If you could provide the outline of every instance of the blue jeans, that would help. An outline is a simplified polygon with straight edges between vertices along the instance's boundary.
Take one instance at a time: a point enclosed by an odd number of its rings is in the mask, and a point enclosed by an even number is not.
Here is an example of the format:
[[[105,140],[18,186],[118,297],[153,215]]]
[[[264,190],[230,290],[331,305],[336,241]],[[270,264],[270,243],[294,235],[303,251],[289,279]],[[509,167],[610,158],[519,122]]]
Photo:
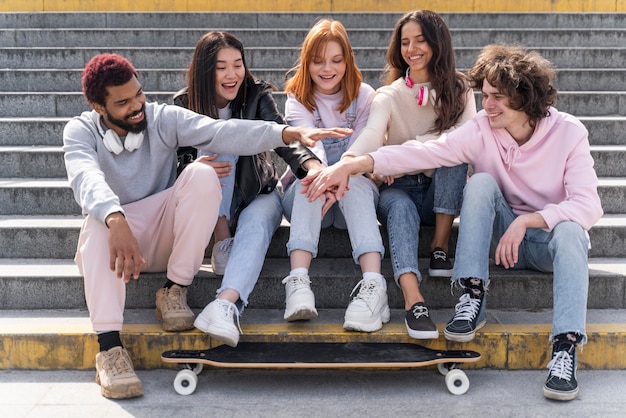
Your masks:
[[[363,254],[371,252],[379,252],[382,258],[384,254],[384,247],[376,215],[376,206],[378,199],[378,189],[372,181],[363,176],[355,176],[350,178],[349,183],[350,190],[346,192],[343,198],[332,207],[322,219],[322,211],[323,202],[319,199],[309,203],[305,195],[301,193],[302,188],[300,180],[295,181],[288,188],[283,199],[283,205],[286,217],[291,223],[289,240],[287,244],[287,250],[289,254],[295,249],[308,251],[316,258],[320,234],[320,229],[332,226],[341,229],[348,229],[349,236],[352,248],[352,255],[355,263],[359,264],[358,259]]]
[[[420,224],[435,225],[435,213],[440,213],[458,216],[460,212],[464,187],[467,177],[467,165],[463,164],[455,167],[444,167],[436,169],[432,179],[422,174],[414,175],[406,175],[396,179],[392,185],[383,184],[380,189],[380,197],[378,205],[378,213],[380,221],[387,229],[392,266],[396,283],[401,275],[407,273],[414,273],[421,283],[422,277],[418,267],[418,255]]]
[[[565,221],[558,224],[550,231],[539,229],[528,229],[519,248],[519,260],[513,269],[528,269],[553,273],[553,313],[552,336],[569,332],[582,334],[586,343],[585,327],[588,286],[588,259],[589,235],[578,223]],[[489,258],[504,233],[517,216],[504,198],[494,178],[486,172],[472,175],[465,189],[452,281],[470,277],[482,279],[489,285]]]
[[[219,179],[222,184],[222,200],[220,204],[218,215],[220,217],[224,216],[230,221],[231,209],[231,204],[233,197],[235,182],[236,164],[238,160],[238,156],[229,154],[220,154],[212,161],[219,162],[230,162],[233,168],[228,176],[220,178]],[[198,157],[205,155],[214,155],[209,153],[205,154],[205,153],[198,152]]]
[[[282,219],[281,197],[276,189],[272,193],[258,195],[239,215],[231,251],[220,288],[216,291],[218,295],[226,289],[236,290],[240,296],[240,300],[237,304],[240,314],[248,303],[248,299],[259,277],[272,238]]]

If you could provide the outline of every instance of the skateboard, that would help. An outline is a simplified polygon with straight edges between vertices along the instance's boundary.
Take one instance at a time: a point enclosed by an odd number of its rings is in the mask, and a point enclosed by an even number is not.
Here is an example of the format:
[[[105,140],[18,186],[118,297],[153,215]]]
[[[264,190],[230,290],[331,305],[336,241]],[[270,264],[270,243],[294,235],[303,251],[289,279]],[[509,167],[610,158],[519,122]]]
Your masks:
[[[435,350],[411,343],[320,343],[300,342],[296,343],[284,342],[279,343],[267,342],[244,342],[234,348],[224,345],[204,350],[172,350],[163,352],[161,358],[164,363],[177,363],[182,367],[173,381],[174,389],[180,395],[190,395],[195,391],[198,381],[198,376],[205,365],[215,368],[260,369],[336,369],[417,368],[436,364],[439,373],[445,376],[446,387],[452,394],[459,395],[466,393],[469,388],[469,378],[460,368],[461,363],[476,362],[482,357],[478,352],[465,350]]]

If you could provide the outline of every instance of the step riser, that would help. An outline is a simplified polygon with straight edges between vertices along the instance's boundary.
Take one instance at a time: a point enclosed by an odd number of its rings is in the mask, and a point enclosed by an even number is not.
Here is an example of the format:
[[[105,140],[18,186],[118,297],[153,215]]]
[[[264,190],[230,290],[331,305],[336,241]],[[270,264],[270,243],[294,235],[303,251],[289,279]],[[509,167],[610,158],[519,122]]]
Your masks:
[[[178,68],[186,68],[193,55],[194,46],[176,48],[156,47],[137,48],[116,46],[112,48],[40,48],[36,46],[32,48],[0,48],[0,62],[5,62],[8,68],[17,69],[53,68],[58,69],[82,69],[92,56],[105,52],[116,52],[128,58],[136,68],[159,68],[167,69]],[[570,47],[562,48],[536,47],[535,49],[559,69],[576,68],[606,68],[623,69],[626,65],[626,48],[588,48]],[[246,60],[249,68],[291,68],[299,57],[300,47],[280,47],[274,48],[246,46]],[[378,47],[360,47],[354,46],[358,66],[363,69],[383,69],[385,62],[386,46]],[[474,63],[481,47],[455,47],[457,69],[469,69]]]
[[[4,151],[0,149],[0,177],[5,178],[65,178],[66,174],[64,162],[62,150],[34,152],[28,152],[23,150],[17,151]],[[592,150],[592,157],[594,158],[596,174],[600,177],[620,177],[623,173],[623,161],[626,161],[626,150]],[[276,162],[278,172],[282,173],[286,167],[284,161],[278,158]]]
[[[142,47],[151,47],[157,45],[167,47],[194,47],[200,37],[206,33],[206,29],[178,29],[156,29],[152,30],[130,29],[19,29],[0,31],[0,47],[61,47],[69,45],[76,47],[101,47],[106,45]],[[626,43],[626,32],[622,29],[538,29],[530,31],[526,29],[462,29],[450,28],[454,47],[480,47],[493,43],[503,43],[520,44],[532,47],[547,47],[557,45],[575,45],[579,47],[623,47]],[[248,47],[275,45],[294,47],[299,47],[307,34],[308,29],[257,30],[236,28],[229,31]],[[387,46],[390,38],[390,28],[350,29],[349,34],[351,43],[355,46]]]
[[[0,146],[15,145],[21,146],[26,145],[46,145],[61,146],[63,129],[69,117],[61,120],[39,119],[6,119],[0,120]],[[588,130],[591,145],[626,145],[626,118],[596,118],[580,117],[579,119],[584,123]]]
[[[82,70],[45,70],[37,71],[26,69],[28,70],[0,70],[0,83],[3,87],[3,91],[18,92],[32,92],[79,91],[81,87],[80,82]],[[626,90],[626,70],[621,69],[609,70],[592,70],[584,71],[578,69],[574,70],[560,70],[554,84],[558,90],[569,91],[619,91]],[[142,86],[147,91],[175,91],[186,85],[186,71],[182,68],[171,70],[140,70]],[[287,68],[264,70],[257,70],[252,66],[252,70],[257,77],[273,84],[281,90],[284,90]],[[382,86],[380,69],[362,69],[363,81],[375,88]]]
[[[57,227],[52,220],[48,227],[27,228],[15,226],[5,226],[0,229],[0,252],[4,258],[15,258],[70,259],[74,257],[80,227]],[[597,225],[590,230],[591,246],[589,257],[623,257],[624,242],[626,242],[626,226],[611,226]],[[352,258],[351,247],[347,232],[333,228],[322,229],[318,258],[330,259],[335,258]],[[279,228],[273,238],[267,253],[266,258],[286,258],[286,244],[289,238],[289,228]],[[418,251],[419,257],[428,257],[430,253],[430,243],[432,239],[432,227],[422,226]],[[456,245],[457,230],[454,226],[450,238],[450,256],[454,257],[454,249]],[[381,228],[381,232],[388,250],[385,230]],[[206,250],[207,258],[210,254],[210,246]]]
[[[34,335],[0,334],[0,347],[5,355],[0,360],[0,369],[22,369],[55,370],[72,369],[93,370],[98,347],[96,336],[91,334],[87,326],[76,326],[77,331],[65,330],[58,333],[38,333]],[[459,349],[479,351],[483,357],[479,362],[464,364],[464,369],[483,368],[514,370],[525,369],[544,370],[549,360],[547,342],[550,335],[550,324],[541,324],[533,327],[533,331],[513,326],[505,327],[487,324],[471,343],[459,344],[446,341],[441,334],[438,340],[420,343],[434,349]],[[221,343],[196,330],[183,333],[163,333],[158,326],[152,325],[143,329],[128,327],[123,330],[122,338],[136,369],[151,369],[168,367],[160,359],[161,353],[174,347],[201,350],[213,347]],[[259,342],[275,342],[278,337],[281,341],[322,342],[393,342],[416,343],[405,334],[401,324],[394,324],[393,330],[373,334],[344,332],[337,327],[324,326],[310,327],[316,330],[313,334],[281,332],[279,327],[268,327],[263,331],[258,331],[259,326],[255,325],[243,326],[242,341]],[[610,338],[602,338],[611,327],[603,324],[593,324],[588,327],[589,341],[579,356],[579,370],[625,369],[626,365],[623,356],[606,356],[607,352],[612,353],[620,350],[626,342],[622,329]]]
[[[276,13],[272,12],[250,13],[129,13],[5,13],[0,16],[0,28],[107,28],[226,28],[309,28],[318,18],[328,16],[340,21],[348,28],[393,28],[401,13]],[[537,28],[563,28],[578,29],[582,27],[609,28],[624,28],[626,21],[624,14],[614,13],[596,13],[592,14],[570,13],[439,13],[450,27],[461,28],[503,28],[522,27],[530,29]]]
[[[3,309],[86,309],[82,277],[48,277],[44,280],[40,277],[21,277],[1,276],[0,287],[5,290],[0,297]],[[490,276],[492,280],[488,300],[488,308],[493,309],[538,310],[553,308],[553,275],[526,271],[517,275],[498,267],[492,267]],[[350,269],[345,268],[346,262],[331,277],[327,276],[329,268],[323,269],[325,277],[315,277],[316,265],[322,265],[326,260],[316,260],[311,267],[312,289],[315,295],[316,307],[322,309],[345,309],[351,299],[350,295],[354,287],[361,278],[357,267]],[[270,268],[264,268],[249,300],[249,307],[253,309],[284,309],[285,290],[280,281],[288,274],[288,262],[284,260],[278,263],[272,263]],[[588,309],[626,309],[624,277],[620,275],[602,276],[591,275],[589,285]],[[126,309],[154,309],[156,291],[168,280],[164,273],[142,274],[138,281],[133,280],[126,287]],[[452,294],[449,278],[428,278],[426,265],[422,262],[421,269],[425,278],[420,287],[430,309],[452,309],[458,300],[459,292]],[[191,308],[200,310],[213,300],[222,278],[207,272],[200,272],[189,289],[187,302]],[[392,280],[393,275],[388,258],[383,263],[383,273],[387,279],[389,304],[392,309],[404,309],[402,293]]]
[[[81,93],[73,92],[67,93],[0,93],[0,117],[72,117],[90,109]],[[626,92],[615,91],[593,93],[564,91],[559,93],[558,102],[558,109],[574,115],[597,116],[609,116],[626,115]],[[155,101],[163,103],[172,103],[172,96],[175,91],[167,92],[152,92],[147,89],[146,93],[149,101]],[[284,109],[285,93],[275,93],[274,96],[279,109]],[[478,91],[475,95],[478,107],[480,108],[480,99]]]

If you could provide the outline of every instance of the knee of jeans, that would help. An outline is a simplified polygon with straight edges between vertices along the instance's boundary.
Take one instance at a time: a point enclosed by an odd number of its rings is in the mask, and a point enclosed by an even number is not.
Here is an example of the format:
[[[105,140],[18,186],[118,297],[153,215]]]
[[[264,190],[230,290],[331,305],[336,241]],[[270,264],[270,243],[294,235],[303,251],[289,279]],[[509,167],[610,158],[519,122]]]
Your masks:
[[[584,230],[580,224],[572,221],[565,221],[556,225],[553,230],[553,237],[551,245],[564,245],[571,246],[577,243],[586,251],[589,246],[589,240],[588,233]]]
[[[495,190],[500,190],[498,185],[494,177],[487,173],[477,173],[470,177],[470,178],[465,186],[463,193],[463,197],[464,201],[470,197],[476,196],[492,196]],[[482,197],[479,200],[484,200]]]
[[[469,187],[475,187],[479,188],[486,187],[496,184],[495,178],[490,174],[482,172],[484,173],[476,173],[471,176],[467,182],[466,189]]]

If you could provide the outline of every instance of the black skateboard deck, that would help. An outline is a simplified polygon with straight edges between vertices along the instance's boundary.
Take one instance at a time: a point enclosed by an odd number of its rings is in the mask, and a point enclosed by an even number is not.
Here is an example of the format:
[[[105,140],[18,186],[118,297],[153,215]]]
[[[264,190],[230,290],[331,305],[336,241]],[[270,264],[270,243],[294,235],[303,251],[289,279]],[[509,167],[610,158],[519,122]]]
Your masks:
[[[458,394],[465,393],[469,388],[469,379],[458,367],[462,363],[479,361],[481,357],[477,352],[465,350],[434,350],[415,344],[403,343],[282,343],[262,342],[258,343],[244,342],[234,348],[224,345],[205,350],[172,350],[164,352],[161,357],[163,362],[180,364],[187,368],[180,371],[174,382],[175,390],[181,394],[192,394],[197,384],[197,375],[202,371],[202,364],[217,368],[263,368],[267,369],[322,368],[330,369],[341,368],[417,368],[432,365],[438,365],[438,370],[446,376],[446,384],[451,393]]]

